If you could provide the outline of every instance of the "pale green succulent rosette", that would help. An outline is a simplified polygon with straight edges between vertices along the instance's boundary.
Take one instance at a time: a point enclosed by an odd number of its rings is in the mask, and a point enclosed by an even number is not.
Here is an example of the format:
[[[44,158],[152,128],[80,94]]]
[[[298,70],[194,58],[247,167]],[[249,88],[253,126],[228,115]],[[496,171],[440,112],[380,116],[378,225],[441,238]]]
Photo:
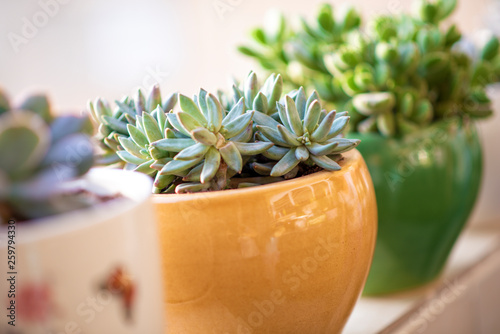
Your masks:
[[[92,205],[92,199],[72,191],[67,182],[75,179],[85,174],[93,164],[93,151],[90,139],[92,128],[90,121],[87,117],[64,116],[55,117],[52,112],[47,97],[43,95],[31,95],[19,105],[15,106],[11,105],[6,95],[0,90],[0,167],[0,221],[6,223],[9,219],[24,220],[40,218],[86,207]]]
[[[160,170],[159,175],[164,175],[173,179],[177,176],[188,182],[176,186],[176,193],[225,189],[230,176],[241,172],[244,164],[244,158],[262,153],[274,145],[268,142],[248,142],[253,139],[252,124],[253,112],[245,112],[245,100],[244,96],[227,114],[218,99],[213,95],[202,91],[195,101],[183,95],[179,95],[180,111],[167,115],[173,127],[180,135],[175,137],[162,139],[152,143],[152,147],[162,152],[173,152],[178,153]]]
[[[97,129],[95,136],[103,153],[97,157],[97,164],[102,165],[108,165],[117,163],[123,165],[123,160],[117,155],[117,151],[122,150],[119,138],[129,137],[128,125],[137,126],[137,117],[141,116],[145,113],[152,114],[159,106],[164,110],[171,111],[177,103],[177,94],[173,94],[162,100],[161,92],[159,86],[155,84],[146,98],[141,90],[138,90],[135,98],[125,97],[120,101],[115,101],[116,107],[113,109],[107,101],[99,98],[93,102],[89,102],[88,110]]]
[[[240,52],[257,60],[265,69],[287,73],[285,80],[299,86],[316,89],[324,100],[342,110],[352,110],[350,130],[356,132],[376,132],[389,137],[405,135],[426,127],[432,123],[449,117],[482,118],[492,115],[491,106],[485,91],[487,85],[500,81],[500,63],[499,40],[493,35],[472,50],[465,51],[462,46],[464,39],[455,25],[445,26],[442,22],[455,10],[456,0],[442,0],[434,1],[420,0],[414,2],[412,15],[379,15],[362,28],[360,15],[351,7],[334,14],[334,8],[327,4],[320,7],[319,13],[313,21],[303,19],[300,27],[292,28],[282,15],[275,17],[272,29],[258,28],[252,31],[253,45],[239,47]]]
[[[217,96],[202,89],[193,99],[181,94],[172,97],[162,104],[170,109],[164,111],[160,99],[153,100],[156,108],[149,113],[147,106],[142,113],[129,117],[132,112],[131,102],[118,103],[120,110],[113,119],[120,118],[120,112],[125,112],[127,116],[120,126],[127,129],[114,130],[113,138],[119,143],[112,145],[119,159],[126,163],[126,167],[149,175],[154,178],[153,193],[187,193],[245,187],[279,181],[311,172],[315,169],[338,170],[341,153],[355,147],[360,141],[338,138],[350,120],[346,113],[326,112],[322,110],[317,93],[313,93],[307,100],[303,88],[282,99],[284,82],[281,75],[271,74],[261,86],[255,73],[251,72],[241,85],[233,84],[231,95],[219,92]],[[172,110],[177,101],[179,106],[178,110]],[[110,118],[101,118],[111,124]]]
[[[261,174],[276,177],[281,175],[288,179],[298,174],[298,164],[303,163],[307,166],[318,166],[328,171],[340,170],[340,166],[337,162],[342,158],[341,154],[356,147],[360,141],[356,139],[349,139],[338,137],[346,128],[350,117],[344,112],[331,111],[327,113],[322,107],[317,93],[313,92],[307,100],[304,91],[302,87],[294,94],[294,98],[287,94],[284,99],[284,106],[278,102],[277,106],[279,119],[277,120],[259,111],[255,111],[254,121],[258,124],[256,138],[274,143],[275,146],[262,154],[268,158],[279,162],[272,162],[264,164],[260,163],[253,163],[254,170]]]

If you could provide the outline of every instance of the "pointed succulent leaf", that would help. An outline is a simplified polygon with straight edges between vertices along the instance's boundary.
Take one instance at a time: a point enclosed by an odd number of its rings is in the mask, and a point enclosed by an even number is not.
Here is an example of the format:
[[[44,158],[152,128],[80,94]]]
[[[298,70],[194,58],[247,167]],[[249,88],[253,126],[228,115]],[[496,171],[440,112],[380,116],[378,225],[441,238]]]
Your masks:
[[[309,106],[306,112],[304,119],[304,127],[309,133],[313,133],[317,125],[320,118],[321,110],[321,106],[318,100],[314,100]]]
[[[208,126],[209,128],[213,127],[213,130],[217,132],[220,130],[222,123],[223,116],[222,107],[219,101],[214,95],[210,94],[208,94],[206,98],[206,103],[208,106]]]
[[[160,172],[161,175],[176,175],[180,173],[184,172],[188,170],[199,163],[203,158],[197,158],[199,159],[187,160],[173,160],[169,162],[164,166]]]
[[[146,99],[142,91],[139,89],[137,92],[136,97],[134,100],[135,106],[135,110],[137,115],[142,115],[143,113],[146,109]]]
[[[151,143],[151,146],[157,148],[161,150],[172,152],[180,152],[185,149],[197,143],[193,139],[189,138],[183,138],[181,139],[177,138],[173,139],[167,138],[166,139],[162,139],[155,142]]]
[[[171,94],[168,98],[163,101],[162,109],[167,113],[173,110],[174,109],[176,104],[177,104],[178,98],[178,94],[174,93],[175,94]]]
[[[181,94],[179,94],[179,102],[181,110],[186,113],[197,121],[200,125],[205,126],[207,126],[207,120],[196,104],[195,104],[193,100],[186,96]],[[191,130],[186,129],[189,131]]]
[[[110,116],[102,116],[102,119],[104,123],[105,124],[111,129],[125,135],[128,133],[127,128],[127,123],[123,122],[120,121]]]
[[[146,103],[146,110],[147,112],[151,112],[157,108],[157,107],[162,105],[160,89],[158,85],[154,85],[152,89],[151,90]]]
[[[361,141],[357,139],[335,138],[328,141],[325,143],[333,143],[337,144],[337,146],[333,148],[332,152],[327,153],[327,155],[344,153],[358,146]]]
[[[140,165],[145,162],[147,161],[147,160],[137,157],[126,151],[117,151],[117,155],[124,161],[135,165]]]
[[[175,113],[179,122],[182,126],[185,129],[190,132],[191,132],[196,129],[200,128],[204,128],[204,126],[200,123],[188,113],[181,111],[179,111]]]
[[[159,173],[158,173],[155,178],[154,183],[154,187],[161,190],[167,187],[174,181],[176,177],[173,175],[162,175]]]
[[[294,134],[298,136],[302,136],[304,134],[303,129],[303,125],[298,112],[295,102],[291,97],[287,95],[285,98],[285,104],[287,116],[288,121],[292,130]]]
[[[222,125],[225,125],[234,120],[245,113],[245,98],[243,97],[238,100],[238,102],[231,109],[224,119],[222,121]]]
[[[285,148],[277,146],[272,146],[272,147],[262,153],[264,156],[272,160],[279,160],[290,150],[287,148]]]
[[[341,168],[339,164],[326,156],[320,156],[310,155],[311,159],[315,164],[324,169],[329,171],[333,171],[340,170]]]
[[[281,135],[279,131],[272,128],[266,126],[262,126],[258,125],[256,128],[270,141],[280,146],[289,147],[298,146],[296,145],[292,145],[284,140]]]
[[[157,174],[155,173],[157,172],[156,170],[151,168],[150,165],[153,164],[155,160],[153,159],[151,159],[137,166],[134,170],[134,171],[149,175]]]
[[[228,142],[227,144],[219,149],[221,155],[228,167],[237,172],[241,172],[243,165],[242,157],[236,145],[232,142]]]
[[[200,178],[201,183],[206,183],[212,180],[215,176],[219,168],[221,160],[221,154],[215,147],[210,147],[210,148],[205,156],[203,167]]]
[[[126,137],[120,137],[119,140],[120,144],[126,151],[135,156],[139,158],[144,159],[148,158],[145,154],[141,153],[141,147],[140,147],[132,140]]]
[[[132,125],[128,124],[127,129],[128,133],[134,142],[140,147],[146,147],[149,145],[149,141],[143,132],[136,127]]]
[[[311,143],[311,145],[307,146],[307,148],[311,154],[318,156],[332,154],[335,148],[336,149],[339,144],[338,142],[326,142],[323,144],[315,143]]]
[[[297,92],[295,99],[296,107],[299,114],[300,119],[304,119],[307,107],[306,95],[305,94],[303,87],[300,87],[298,91]]]
[[[253,134],[253,130],[252,121],[245,129],[245,130],[236,136],[232,137],[231,140],[231,141],[236,142],[246,143],[252,140]]]
[[[233,142],[236,147],[242,156],[243,155],[252,156],[263,153],[269,149],[274,146],[274,144],[270,142],[259,142],[249,143]]]
[[[194,182],[200,182],[201,174],[203,169],[204,163],[200,163],[200,164],[190,170],[188,174],[184,177],[183,176],[183,181]]]
[[[286,175],[289,172],[301,162],[297,159],[295,154],[296,148],[292,148],[285,154],[283,158],[278,161],[278,162],[273,168],[270,175],[274,177]]]
[[[259,125],[266,126],[272,128],[277,128],[277,127],[280,123],[275,120],[271,117],[265,114],[258,111],[254,111],[253,121]]]
[[[326,115],[323,119],[320,124],[313,133],[312,132],[311,139],[312,141],[321,142],[326,139],[327,136],[330,131],[335,120],[336,112],[332,111]]]
[[[298,146],[295,152],[295,157],[300,161],[306,161],[309,157],[309,153],[308,149],[304,146]]]
[[[331,127],[326,138],[327,139],[333,138],[342,133],[347,126],[349,122],[350,118],[349,116],[342,116],[337,118],[336,118]]]
[[[244,114],[238,117],[224,126],[220,133],[227,139],[231,138],[235,136],[236,136],[245,130],[245,129],[250,123],[255,112],[251,111]]]
[[[196,192],[205,191],[209,189],[210,187],[210,183],[202,184],[204,183],[182,183],[184,184],[179,184],[175,189],[176,194],[192,193]]]
[[[297,136],[290,131],[282,125],[278,125],[278,131],[282,139],[290,145],[293,146],[299,146],[302,144],[297,140]]]
[[[193,145],[186,148],[177,154],[174,158],[176,160],[192,160],[196,159],[201,158],[206,154],[210,147],[201,143],[197,143]]]
[[[258,91],[258,83],[256,74],[253,72],[251,72],[245,81],[244,86],[244,95],[247,109],[252,109],[252,105]]]
[[[252,108],[253,110],[261,112],[265,114],[269,114],[268,113],[269,106],[267,98],[262,92],[260,92],[256,95],[258,96],[254,99]]]
[[[143,121],[144,131],[149,141],[149,142],[153,142],[159,140],[163,138],[162,133],[159,128],[157,121],[148,113],[144,113],[142,117],[143,117]]]
[[[217,138],[213,133],[208,130],[204,128],[197,128],[191,132],[192,136],[197,142],[202,143],[206,145],[215,145],[217,142]]]
[[[167,113],[166,115],[169,122],[174,128],[174,129],[187,136],[190,136],[189,132],[185,129],[179,121],[177,117],[176,113]]]
[[[207,91],[203,89],[200,89],[199,94],[197,98],[195,96],[195,100],[194,102],[199,105],[200,109],[204,115],[207,120],[209,119],[209,114],[207,102]]]

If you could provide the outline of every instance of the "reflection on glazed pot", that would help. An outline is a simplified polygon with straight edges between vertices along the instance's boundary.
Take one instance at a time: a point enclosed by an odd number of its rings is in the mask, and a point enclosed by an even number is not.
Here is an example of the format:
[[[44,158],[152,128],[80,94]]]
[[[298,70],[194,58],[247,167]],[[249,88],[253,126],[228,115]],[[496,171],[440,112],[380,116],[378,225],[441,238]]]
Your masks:
[[[163,249],[167,310],[168,333],[332,333],[341,331],[362,289],[371,260],[376,232],[376,208],[373,188],[366,165],[357,151],[347,154],[341,172],[322,172],[293,180],[252,188],[185,195],[155,195],[154,200],[158,213]]]

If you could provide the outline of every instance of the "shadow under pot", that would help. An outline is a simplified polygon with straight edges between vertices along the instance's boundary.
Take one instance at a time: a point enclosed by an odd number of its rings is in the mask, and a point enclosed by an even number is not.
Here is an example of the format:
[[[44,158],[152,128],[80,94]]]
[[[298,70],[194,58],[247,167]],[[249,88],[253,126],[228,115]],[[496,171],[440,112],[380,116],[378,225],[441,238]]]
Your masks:
[[[433,281],[439,276],[454,245],[469,217],[476,201],[482,174],[482,154],[480,141],[474,123],[457,120],[449,120],[440,122],[428,128],[403,139],[385,138],[375,134],[352,134],[357,138],[361,139],[363,144],[359,148],[369,168],[376,192],[379,218],[379,227],[373,263],[363,294],[368,295],[387,294],[419,287]]]
[[[361,292],[371,263],[376,235],[377,217],[374,191],[368,170],[359,152],[354,150],[345,154],[342,170],[335,172],[320,172],[291,180],[251,188],[181,195],[155,195],[153,199],[156,206],[161,238],[168,333],[326,333],[341,332]]]

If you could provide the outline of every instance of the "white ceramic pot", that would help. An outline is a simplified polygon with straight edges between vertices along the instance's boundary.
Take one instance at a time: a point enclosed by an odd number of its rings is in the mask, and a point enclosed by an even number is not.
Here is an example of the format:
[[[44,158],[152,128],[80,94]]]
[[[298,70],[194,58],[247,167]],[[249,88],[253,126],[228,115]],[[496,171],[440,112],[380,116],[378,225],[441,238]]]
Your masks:
[[[122,194],[123,198],[115,199],[88,209],[39,220],[15,224],[15,238],[12,238],[14,227],[2,226],[0,232],[0,265],[1,271],[0,292],[1,318],[0,333],[61,334],[77,333],[114,334],[155,334],[164,332],[161,271],[154,213],[149,199],[151,191],[151,180],[145,175],[126,171],[106,169],[93,169],[82,183],[88,189],[109,194]],[[9,262],[9,240],[14,240],[15,244],[11,241],[10,257],[15,246],[15,263]],[[8,324],[15,319],[15,327]]]

